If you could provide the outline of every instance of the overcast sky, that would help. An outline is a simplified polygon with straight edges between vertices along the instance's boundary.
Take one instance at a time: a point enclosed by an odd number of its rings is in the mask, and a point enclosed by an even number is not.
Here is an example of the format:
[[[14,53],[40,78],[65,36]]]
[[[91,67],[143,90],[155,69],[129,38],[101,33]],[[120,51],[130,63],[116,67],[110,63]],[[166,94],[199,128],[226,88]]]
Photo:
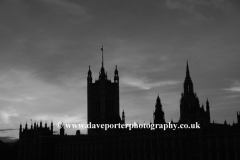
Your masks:
[[[115,65],[118,65],[120,80],[120,112],[124,109],[127,123],[135,122],[148,123],[153,120],[153,112],[158,94],[162,103],[166,121],[178,121],[180,116],[180,101],[186,70],[186,60],[189,62],[190,72],[194,85],[194,90],[198,95],[201,105],[206,103],[208,97],[210,104],[211,120],[222,124],[225,119],[230,123],[236,122],[236,112],[240,110],[240,7],[240,2],[236,0],[165,0],[158,1],[149,0],[18,0],[0,0],[0,7],[0,135],[1,139],[18,138],[18,132],[19,124],[31,123],[30,119],[50,123],[51,119],[55,123],[59,122],[72,123],[87,123],[87,76],[88,66],[91,65],[94,81],[98,76],[101,65],[101,46],[104,45],[104,57],[105,69],[108,73],[108,77],[113,79]],[[67,134],[74,134],[75,130],[68,130]]]

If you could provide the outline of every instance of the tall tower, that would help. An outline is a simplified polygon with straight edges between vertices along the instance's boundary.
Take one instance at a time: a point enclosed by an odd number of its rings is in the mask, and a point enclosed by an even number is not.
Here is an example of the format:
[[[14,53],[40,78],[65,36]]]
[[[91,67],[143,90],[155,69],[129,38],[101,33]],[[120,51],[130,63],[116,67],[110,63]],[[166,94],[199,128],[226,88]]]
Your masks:
[[[158,96],[156,102],[154,116],[153,114],[154,124],[161,124],[165,123],[165,119],[163,110],[162,109],[162,105],[160,99],[158,94]]]
[[[206,125],[210,123],[210,108],[208,100],[207,99],[206,105],[206,109],[205,111],[203,104],[200,108],[199,100],[196,93],[194,93],[193,85],[192,78],[191,80],[188,63],[187,61],[186,74],[185,80],[183,85],[184,91],[181,96],[180,105],[180,123],[193,123],[197,122],[201,124],[200,127],[204,125]]]
[[[118,74],[117,65],[114,74],[114,82],[112,82],[108,78],[104,68],[103,53],[103,47],[101,48],[102,52],[102,64],[99,75],[99,79],[95,81],[95,83],[92,82],[92,73],[89,66],[89,68],[87,80],[87,107],[88,123],[95,124],[116,124],[121,123],[121,121],[119,111],[119,78]],[[89,135],[96,134],[101,134],[106,132],[102,129],[88,129],[88,133]]]

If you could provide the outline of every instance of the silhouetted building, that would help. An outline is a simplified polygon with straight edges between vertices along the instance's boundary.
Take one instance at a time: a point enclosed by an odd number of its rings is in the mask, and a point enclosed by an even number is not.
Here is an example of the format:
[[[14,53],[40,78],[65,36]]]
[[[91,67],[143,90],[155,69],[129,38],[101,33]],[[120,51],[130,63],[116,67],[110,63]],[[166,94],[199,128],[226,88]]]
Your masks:
[[[196,93],[194,93],[194,89],[192,80],[191,79],[188,64],[187,62],[186,75],[186,76],[183,87],[184,87],[184,91],[181,96],[180,105],[180,118],[179,122],[182,123],[187,123],[189,124],[197,122],[201,124],[201,126],[205,126],[209,124],[210,124],[210,108],[208,100],[207,99],[206,105],[206,109],[205,111],[203,104],[200,108],[199,100]]]
[[[114,82],[110,82],[112,81],[107,78],[107,72],[105,72],[103,60],[103,48],[101,48],[102,52],[102,64],[99,75],[99,79],[95,81],[95,83],[92,82],[92,73],[89,65],[89,68],[87,80],[87,107],[88,123],[95,124],[116,124],[121,123],[121,121],[119,113],[119,78],[118,74],[117,65],[114,74]],[[105,132],[105,130],[99,129],[88,129],[88,133],[89,135],[94,134],[101,134]]]
[[[42,123],[41,121],[39,126],[35,122],[33,127],[32,123],[30,128],[29,129],[26,122],[25,127],[26,128],[22,128],[22,125],[20,125],[19,134],[19,146],[18,159],[21,160],[50,160],[54,159],[54,153],[53,155],[54,149],[54,145],[55,145],[54,141],[53,130],[53,124],[52,122],[50,127],[47,127],[47,126],[46,122],[44,127],[43,128]]]
[[[193,89],[193,84],[190,76],[188,64],[187,65],[186,77],[184,83],[184,89],[180,104],[180,118],[179,122],[171,122],[169,125],[177,124],[176,130],[168,129],[167,130],[159,129],[152,130],[148,129],[116,129],[115,132],[106,132],[102,130],[88,130],[88,135],[82,134],[78,130],[75,135],[66,135],[64,132],[64,127],[62,124],[60,130],[60,135],[53,134],[53,123],[49,129],[46,124],[43,128],[41,121],[39,126],[34,122],[34,127],[28,128],[26,123],[24,130],[20,124],[19,145],[19,160],[98,160],[110,160],[114,159],[119,160],[190,160],[240,160],[240,115],[237,111],[237,116],[238,122],[232,125],[224,124],[210,123],[210,109],[208,99],[206,103],[206,110],[199,105],[199,100]],[[92,74],[89,66],[88,76],[87,79],[88,123],[97,124],[125,124],[125,114],[123,110],[122,115],[122,119],[120,119],[119,112],[119,80],[117,66],[114,75],[114,83],[107,79],[107,75],[102,60],[102,66],[100,72],[99,79],[92,83]],[[166,124],[161,102],[158,95],[156,102],[154,114],[154,124]],[[201,129],[181,129],[179,128],[183,123],[192,124],[196,122],[200,123]]]

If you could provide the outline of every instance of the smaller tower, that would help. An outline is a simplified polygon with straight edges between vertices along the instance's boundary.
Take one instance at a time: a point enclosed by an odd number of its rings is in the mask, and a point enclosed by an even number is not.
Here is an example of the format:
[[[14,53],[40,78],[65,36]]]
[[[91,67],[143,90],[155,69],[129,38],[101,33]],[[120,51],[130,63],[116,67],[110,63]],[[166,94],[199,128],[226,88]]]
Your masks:
[[[92,83],[92,71],[91,73],[90,64],[89,66],[88,75],[87,79],[88,83]]]
[[[154,123],[155,124],[164,124],[165,122],[164,113],[162,109],[162,105],[159,97],[159,94],[156,101],[155,110],[155,111],[153,115]]]
[[[208,114],[210,115],[210,108],[208,99],[207,98],[206,105],[206,109]]]
[[[25,125],[25,130],[29,129],[27,127],[27,121]]]
[[[114,82],[117,83],[119,82],[119,76],[118,75],[117,64],[116,67],[114,74]]]
[[[51,122],[51,131],[53,134],[53,122]]]
[[[60,136],[64,136],[64,124],[62,122],[60,130]]]
[[[225,119],[224,124],[225,125],[227,125],[227,121]]]
[[[19,134],[19,138],[20,138],[22,131],[22,124],[20,122]]]

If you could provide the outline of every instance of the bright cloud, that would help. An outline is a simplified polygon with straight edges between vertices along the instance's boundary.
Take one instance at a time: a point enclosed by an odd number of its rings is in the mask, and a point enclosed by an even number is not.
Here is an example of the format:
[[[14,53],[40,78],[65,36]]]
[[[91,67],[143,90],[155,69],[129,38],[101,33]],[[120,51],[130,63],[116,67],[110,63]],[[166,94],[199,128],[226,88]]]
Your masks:
[[[235,81],[237,82],[234,82],[232,87],[226,88],[222,90],[224,90],[236,92],[240,92],[240,82],[239,81]]]
[[[175,85],[181,83],[178,81],[171,80],[156,82],[149,82],[149,80],[145,78],[140,78],[126,77],[122,77],[121,79],[121,83],[123,83],[125,85],[133,87],[137,87],[137,88],[146,90],[150,89],[154,87],[162,87],[170,85]]]

